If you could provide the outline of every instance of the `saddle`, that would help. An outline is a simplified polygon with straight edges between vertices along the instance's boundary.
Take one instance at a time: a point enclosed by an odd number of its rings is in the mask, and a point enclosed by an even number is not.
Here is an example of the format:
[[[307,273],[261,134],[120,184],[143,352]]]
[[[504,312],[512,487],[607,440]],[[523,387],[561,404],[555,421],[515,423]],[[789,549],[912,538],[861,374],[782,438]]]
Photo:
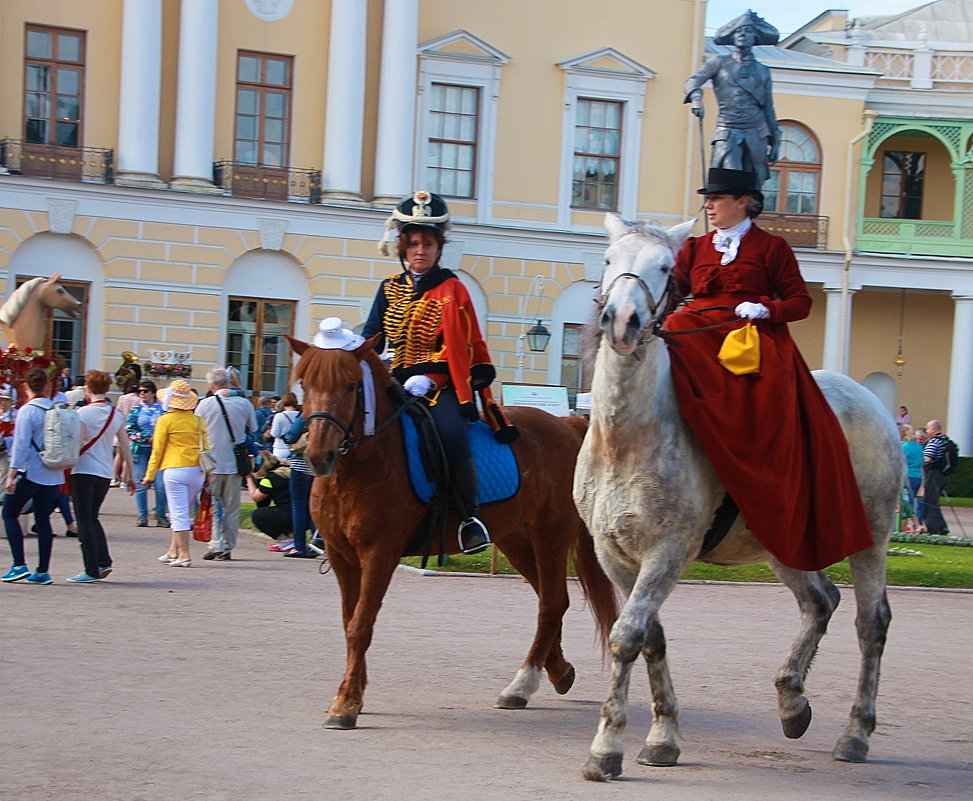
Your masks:
[[[423,551],[422,567],[426,566],[435,534],[439,535],[439,552],[437,562],[440,566],[444,563],[446,543],[445,523],[450,511],[461,507],[454,495],[450,471],[434,419],[422,404],[411,404],[401,418],[401,427],[410,483],[418,499],[427,506],[427,511],[410,540],[405,552]],[[506,500],[514,496],[520,487],[520,472],[516,457],[508,442],[498,442],[494,429],[487,423],[481,420],[468,426],[468,438],[477,472],[478,502],[481,506]],[[402,398],[393,391],[393,401],[400,406]]]

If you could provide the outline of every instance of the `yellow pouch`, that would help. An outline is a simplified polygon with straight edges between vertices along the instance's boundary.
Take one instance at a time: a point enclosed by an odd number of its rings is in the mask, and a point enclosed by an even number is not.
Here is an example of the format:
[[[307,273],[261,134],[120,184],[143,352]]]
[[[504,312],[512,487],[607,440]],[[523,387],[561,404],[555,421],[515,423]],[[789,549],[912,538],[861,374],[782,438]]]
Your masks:
[[[749,322],[744,327],[734,330],[727,334],[718,354],[718,358],[725,369],[737,375],[742,375],[759,372],[760,366],[760,345],[758,329]]]

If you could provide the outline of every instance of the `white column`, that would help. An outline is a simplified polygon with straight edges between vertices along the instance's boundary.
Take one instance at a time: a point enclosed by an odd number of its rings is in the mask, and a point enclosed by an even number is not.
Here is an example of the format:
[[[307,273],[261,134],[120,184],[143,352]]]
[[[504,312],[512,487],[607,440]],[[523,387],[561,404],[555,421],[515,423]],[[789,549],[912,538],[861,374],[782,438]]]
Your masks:
[[[846,317],[847,324],[842,326],[842,290],[838,288],[825,288],[826,304],[824,340],[822,363],[823,368],[837,372],[848,373],[850,350],[851,312],[851,302],[855,290],[849,290],[848,295]],[[844,341],[841,340],[844,332]]]
[[[973,455],[973,349],[970,344],[973,340],[973,296],[953,296],[954,304],[954,313],[947,415],[945,422],[946,434],[956,442],[962,455],[966,456]]]
[[[137,186],[145,188],[166,188],[158,176],[159,131],[161,84],[162,0],[125,0],[123,13],[119,128],[116,185]]]
[[[326,199],[344,202],[360,202],[362,161],[367,28],[367,0],[332,0],[325,127],[323,188]]]
[[[218,0],[195,0],[181,4],[178,62],[175,142],[172,188],[187,191],[216,193],[222,191],[212,184],[217,68]]]
[[[419,187],[413,187],[412,160],[414,149],[416,87],[416,69],[418,38],[418,0],[386,0],[383,25],[374,198],[376,204],[393,204]]]

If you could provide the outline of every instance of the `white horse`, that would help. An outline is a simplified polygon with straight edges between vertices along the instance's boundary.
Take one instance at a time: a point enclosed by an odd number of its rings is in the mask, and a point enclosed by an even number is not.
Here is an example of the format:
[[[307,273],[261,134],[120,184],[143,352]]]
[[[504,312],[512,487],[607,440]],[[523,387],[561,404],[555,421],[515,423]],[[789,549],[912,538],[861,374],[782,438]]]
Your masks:
[[[724,492],[704,452],[679,413],[666,343],[653,334],[666,311],[675,256],[696,221],[665,229],[625,222],[612,213],[605,218],[611,241],[606,253],[599,343],[593,382],[591,424],[577,463],[573,498],[593,537],[599,561],[628,600],[610,635],[612,670],[610,689],[583,773],[590,780],[606,781],[621,774],[630,673],[639,653],[646,659],[653,703],[653,721],[637,762],[648,765],[674,765],[677,760],[677,705],[668,670],[659,609],[689,565],[696,559]],[[849,721],[832,754],[836,760],[864,762],[875,723],[875,705],[880,663],[891,615],[886,595],[885,558],[903,475],[901,448],[891,417],[872,393],[843,375],[817,370],[814,376],[836,414],[850,444],[852,462],[874,538],[874,546],[849,557],[858,607],[856,624],[862,659],[857,693]],[[810,704],[804,694],[804,681],[817,648],[841,596],[825,572],[805,572],[785,567],[758,543],[738,517],[723,542],[701,559],[721,566],[768,562],[775,575],[796,595],[802,626],[774,680],[783,732],[788,738],[802,737],[811,720]]]

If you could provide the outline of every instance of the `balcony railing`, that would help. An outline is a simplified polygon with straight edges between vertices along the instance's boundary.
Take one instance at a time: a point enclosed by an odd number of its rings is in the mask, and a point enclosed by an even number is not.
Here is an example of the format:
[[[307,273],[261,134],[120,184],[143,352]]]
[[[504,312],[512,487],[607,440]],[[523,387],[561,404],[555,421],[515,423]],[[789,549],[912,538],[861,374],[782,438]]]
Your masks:
[[[87,183],[110,184],[114,181],[113,162],[113,150],[105,148],[94,148],[86,147],[76,148],[28,142],[18,139],[2,139],[0,143],[0,164],[8,173],[27,176]]]
[[[318,204],[321,199],[321,170],[276,167],[250,164],[229,160],[214,162],[214,183],[232,196]]]
[[[963,232],[957,223],[948,221],[878,218],[864,218],[860,221],[856,242],[856,250],[900,254],[951,256],[970,256],[973,240],[963,237]]]
[[[760,215],[758,220],[760,227],[785,239],[791,246],[818,249],[823,249],[827,248],[828,217],[802,214],[790,214],[765,212]]]

